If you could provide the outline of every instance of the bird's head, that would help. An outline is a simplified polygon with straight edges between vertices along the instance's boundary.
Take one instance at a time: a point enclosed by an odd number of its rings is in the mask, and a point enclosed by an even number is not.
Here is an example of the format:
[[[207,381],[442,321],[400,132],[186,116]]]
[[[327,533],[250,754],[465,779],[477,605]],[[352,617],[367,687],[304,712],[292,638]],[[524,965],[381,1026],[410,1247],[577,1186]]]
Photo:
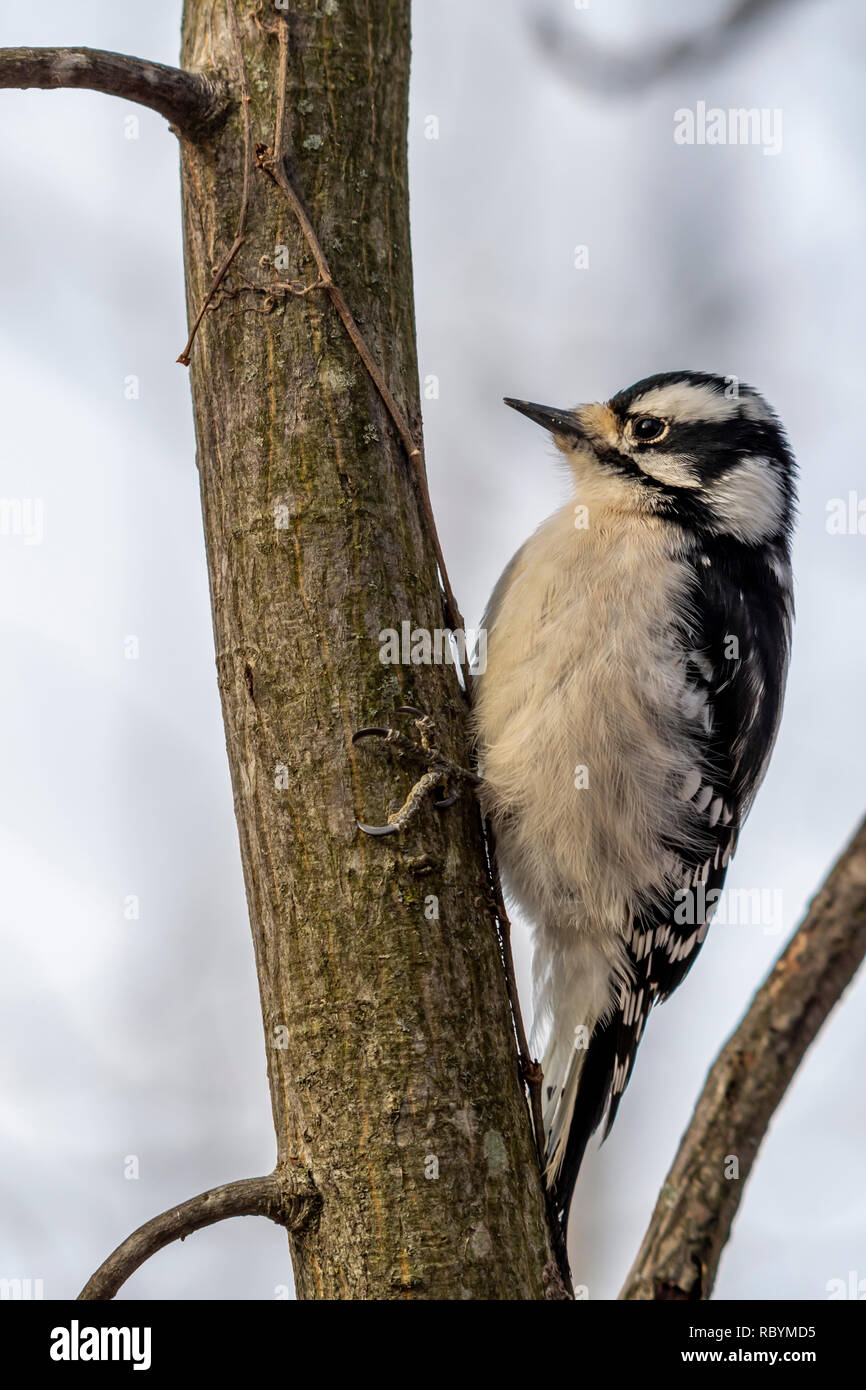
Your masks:
[[[795,464],[781,424],[760,394],[734,378],[682,371],[650,376],[606,401],[563,410],[508,398],[505,403],[547,428],[571,467],[579,489],[592,506],[594,497],[610,510],[650,513],[686,524],[700,532],[734,538],[749,545],[785,542],[791,529],[795,496]]]

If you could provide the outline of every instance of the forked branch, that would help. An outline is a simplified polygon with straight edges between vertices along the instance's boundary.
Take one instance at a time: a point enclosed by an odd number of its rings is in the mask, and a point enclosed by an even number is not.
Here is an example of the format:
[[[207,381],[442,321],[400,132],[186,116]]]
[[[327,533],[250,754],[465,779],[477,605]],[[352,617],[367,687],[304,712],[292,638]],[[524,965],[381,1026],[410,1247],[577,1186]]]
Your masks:
[[[196,1231],[230,1217],[254,1215],[264,1216],[289,1230],[296,1230],[310,1218],[318,1200],[313,1192],[293,1192],[276,1172],[265,1176],[237,1181],[207,1191],[165,1212],[138,1228],[101,1265],[78,1296],[79,1301],[111,1300],[131,1275],[150,1257],[175,1240],[182,1240]]]
[[[162,115],[185,137],[194,138],[223,114],[229,101],[226,87],[200,73],[190,72],[128,55],[82,47],[78,48],[20,48],[0,49],[0,88],[39,89],[80,88],[98,91],[145,105]]]
[[[661,1191],[645,1239],[619,1298],[628,1300],[705,1299],[710,1295],[720,1258],[756,1156],[770,1122],[807,1049],[866,956],[866,824],[865,820],[809,907],[808,913],[711,1069],[690,1124]]]

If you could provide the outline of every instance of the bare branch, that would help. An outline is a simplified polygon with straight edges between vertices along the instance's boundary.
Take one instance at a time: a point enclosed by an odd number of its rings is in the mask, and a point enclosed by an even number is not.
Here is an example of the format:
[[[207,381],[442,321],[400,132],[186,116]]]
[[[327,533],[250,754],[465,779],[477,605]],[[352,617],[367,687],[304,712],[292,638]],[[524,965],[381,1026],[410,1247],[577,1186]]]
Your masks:
[[[557,19],[546,13],[534,19],[533,28],[540,46],[562,76],[573,85],[611,96],[641,92],[655,85],[677,70],[715,61],[724,56],[749,35],[758,23],[784,3],[790,8],[790,0],[737,0],[731,10],[716,22],[681,40],[639,52],[613,52],[570,30],[565,30]]]
[[[311,1191],[293,1192],[277,1173],[265,1176],[237,1181],[207,1191],[165,1212],[138,1228],[111,1254],[90,1279],[78,1297],[79,1301],[109,1300],[113,1298],[124,1283],[147,1259],[175,1240],[183,1240],[193,1232],[231,1217],[251,1215],[265,1216],[288,1230],[297,1230],[310,1218],[318,1197]]]
[[[864,821],[810,906],[808,913],[711,1069],[693,1117],[662,1188],[647,1234],[620,1297],[627,1300],[706,1299],[710,1295],[719,1261],[757,1153],[769,1123],[813,1038],[850,982],[866,954],[866,825]]]
[[[78,48],[18,48],[0,49],[0,88],[31,89],[84,88],[123,98],[149,107],[165,117],[181,135],[193,139],[226,110],[228,95],[226,86],[199,73],[190,72],[127,55],[82,47]]]

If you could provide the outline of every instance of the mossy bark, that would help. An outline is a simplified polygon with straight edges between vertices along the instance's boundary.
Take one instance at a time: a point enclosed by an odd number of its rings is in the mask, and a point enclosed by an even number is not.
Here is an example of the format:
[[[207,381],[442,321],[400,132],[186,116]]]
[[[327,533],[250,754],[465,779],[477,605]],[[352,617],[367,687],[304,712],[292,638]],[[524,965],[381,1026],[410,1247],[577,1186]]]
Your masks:
[[[381,401],[326,295],[268,291],[273,281],[313,283],[316,269],[289,206],[267,173],[255,170],[243,244],[197,333],[191,371],[219,683],[260,987],[279,1167],[319,1195],[315,1218],[290,1238],[300,1298],[536,1299],[564,1295],[553,1258],[517,1063],[476,807],[468,792],[445,814],[428,804],[401,837],[375,841],[358,834],[356,819],[381,821],[402,801],[415,775],[378,743],[350,746],[355,727],[388,720],[399,703],[416,703],[434,718],[442,750],[461,764],[469,759],[464,705],[452,666],[382,664],[379,631],[407,622],[429,630],[445,627],[433,553],[405,455]],[[421,433],[409,235],[406,139],[410,0],[293,0],[284,12],[256,0],[237,0],[254,142],[273,148],[278,76],[277,23],[288,24],[290,55],[284,138],[287,168],[353,312],[414,432]],[[243,106],[236,102],[227,120],[204,141],[183,144],[183,199],[188,305],[192,322],[236,229],[243,179]],[[228,0],[185,0],[182,62],[239,86]]]

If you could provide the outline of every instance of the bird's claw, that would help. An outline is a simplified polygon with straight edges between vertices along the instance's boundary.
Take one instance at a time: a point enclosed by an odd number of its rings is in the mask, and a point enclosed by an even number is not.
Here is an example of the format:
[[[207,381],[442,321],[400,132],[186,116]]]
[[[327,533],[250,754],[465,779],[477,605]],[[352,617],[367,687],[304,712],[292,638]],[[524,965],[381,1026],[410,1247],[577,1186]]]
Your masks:
[[[368,836],[373,837],[381,837],[399,833],[400,827],[395,824],[388,824],[384,826],[375,826],[365,824],[356,819],[356,824],[361,831]]]
[[[403,805],[391,815],[385,826],[374,826],[357,821],[358,828],[365,834],[372,837],[381,837],[400,833],[417,814],[426,796],[438,789],[447,789],[449,779],[467,780],[476,785],[479,779],[471,772],[453,763],[441,755],[431,742],[433,727],[432,720],[415,706],[403,705],[395,711],[396,715],[407,716],[414,721],[421,742],[416,743],[392,727],[372,726],[357,730],[352,736],[353,745],[369,737],[380,737],[401,754],[424,765],[427,769],[412,787]],[[459,792],[433,800],[433,805],[438,810],[446,809],[457,803]]]

